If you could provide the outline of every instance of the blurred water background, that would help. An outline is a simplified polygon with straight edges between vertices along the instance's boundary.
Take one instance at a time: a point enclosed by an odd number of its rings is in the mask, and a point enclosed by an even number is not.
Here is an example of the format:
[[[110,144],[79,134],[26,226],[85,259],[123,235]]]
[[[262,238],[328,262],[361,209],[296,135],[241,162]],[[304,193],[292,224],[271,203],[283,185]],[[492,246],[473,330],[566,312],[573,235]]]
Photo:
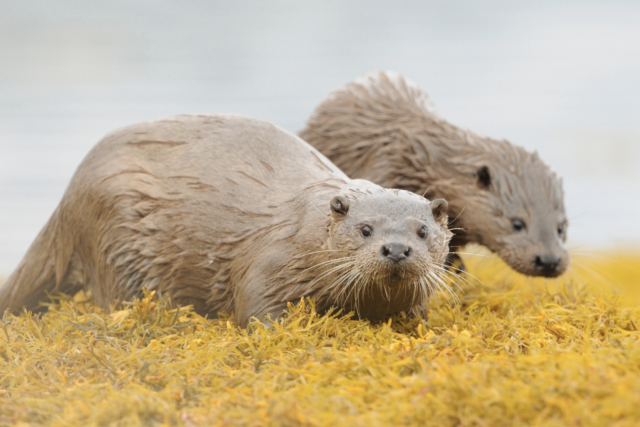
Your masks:
[[[394,70],[417,82],[429,94],[440,115],[455,124],[494,137],[503,137],[538,152],[564,179],[567,207],[570,219],[569,246],[595,251],[640,245],[640,2],[628,1],[424,1],[335,1],[203,1],[137,0],[86,1],[0,0],[0,276],[10,273],[56,207],[73,172],[86,153],[105,133],[124,125],[181,113],[234,112],[263,118],[294,132],[300,130],[313,109],[332,91],[365,72],[378,69]]]

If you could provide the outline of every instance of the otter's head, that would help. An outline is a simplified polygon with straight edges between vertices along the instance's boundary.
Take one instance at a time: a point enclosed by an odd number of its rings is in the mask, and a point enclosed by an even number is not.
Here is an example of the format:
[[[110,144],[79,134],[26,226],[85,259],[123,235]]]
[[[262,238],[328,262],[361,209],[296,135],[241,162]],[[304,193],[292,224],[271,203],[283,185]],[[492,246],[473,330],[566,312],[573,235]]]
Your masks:
[[[535,155],[506,141],[497,141],[454,126],[438,116],[426,93],[416,84],[393,72],[371,72],[331,94],[314,112],[300,136],[317,148],[349,176],[367,179],[388,188],[400,188],[422,194],[426,191],[429,198],[445,198],[449,204],[449,217],[454,220],[450,225],[455,234],[450,246],[456,250],[470,242],[482,244],[501,256],[512,268],[526,275],[556,277],[565,271],[569,260],[565,247],[567,221],[564,210],[561,180]]]
[[[333,263],[328,264],[332,277],[330,295],[333,303],[355,311],[359,317],[374,319],[402,311],[410,311],[418,307],[424,307],[432,290],[440,287],[444,261],[448,252],[448,244],[451,234],[446,227],[447,219],[447,203],[441,199],[430,202],[424,198],[409,192],[397,190],[382,190],[378,186],[377,190],[364,192],[354,191],[333,197],[330,203],[331,219],[329,234],[330,245],[336,254]]]
[[[495,141],[495,150],[479,159],[472,161],[474,169],[467,179],[475,181],[474,194],[470,196],[463,215],[467,218],[462,226],[479,241],[501,257],[514,269],[524,274],[532,276],[557,277],[565,271],[569,262],[569,257],[564,244],[567,237],[568,223],[564,208],[562,182],[539,158],[536,153],[531,154],[520,147],[509,144],[504,141]]]

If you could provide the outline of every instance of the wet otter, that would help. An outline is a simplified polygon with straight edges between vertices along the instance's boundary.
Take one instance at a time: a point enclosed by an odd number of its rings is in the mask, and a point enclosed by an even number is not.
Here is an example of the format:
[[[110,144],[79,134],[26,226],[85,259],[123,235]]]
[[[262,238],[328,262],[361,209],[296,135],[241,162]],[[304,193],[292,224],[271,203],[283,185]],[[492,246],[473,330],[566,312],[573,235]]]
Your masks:
[[[368,179],[384,187],[405,189],[429,197],[444,197],[449,203],[449,215],[454,234],[451,244],[452,260],[456,250],[471,242],[481,243],[500,256],[514,269],[526,275],[556,277],[566,270],[569,260],[565,246],[568,223],[565,213],[561,180],[538,156],[506,141],[483,137],[452,125],[437,116],[426,94],[414,83],[393,72],[374,72],[365,75],[332,94],[316,108],[300,136],[321,151],[350,177]]]
[[[130,126],[111,133],[98,143],[79,166],[59,206],[34,242],[16,270],[0,288],[0,311],[35,307],[49,292],[91,289],[98,304],[108,310],[115,302],[133,298],[146,286],[170,295],[177,304],[192,304],[199,313],[215,316],[219,311],[234,312],[239,325],[245,326],[251,317],[280,316],[288,301],[299,301],[302,296],[314,297],[320,310],[333,306],[356,310],[357,315],[375,320],[400,311],[426,316],[427,299],[433,287],[437,288],[451,233],[446,229],[447,205],[443,200],[429,201],[410,192],[384,189],[365,180],[352,180],[303,140],[261,120],[229,115],[182,116]]]

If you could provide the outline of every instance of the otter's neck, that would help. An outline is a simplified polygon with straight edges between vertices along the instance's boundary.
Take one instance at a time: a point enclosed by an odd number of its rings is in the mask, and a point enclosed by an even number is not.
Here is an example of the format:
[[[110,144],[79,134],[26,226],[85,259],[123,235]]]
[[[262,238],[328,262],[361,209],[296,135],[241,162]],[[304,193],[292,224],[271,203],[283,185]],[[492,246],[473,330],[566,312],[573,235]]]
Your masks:
[[[408,134],[405,129],[398,135],[392,151],[403,154],[392,156],[396,163],[393,167],[377,169],[385,171],[384,177],[376,179],[385,187],[405,189],[424,196],[431,200],[443,197],[448,203],[449,226],[454,234],[450,246],[454,250],[471,242],[482,243],[480,235],[473,228],[473,221],[466,221],[472,214],[473,206],[482,196],[477,181],[478,162],[486,151],[484,146],[492,142],[471,132],[465,131],[431,115],[416,116],[410,128],[414,131]]]

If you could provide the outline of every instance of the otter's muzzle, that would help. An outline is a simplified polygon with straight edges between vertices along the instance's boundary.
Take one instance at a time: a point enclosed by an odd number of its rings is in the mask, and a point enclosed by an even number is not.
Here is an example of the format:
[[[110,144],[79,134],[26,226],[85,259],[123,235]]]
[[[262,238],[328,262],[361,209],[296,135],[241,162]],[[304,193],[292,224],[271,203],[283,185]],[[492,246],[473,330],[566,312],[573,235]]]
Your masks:
[[[382,256],[391,261],[395,263],[401,262],[409,257],[411,250],[409,246],[394,243],[383,245],[381,252]]]
[[[549,277],[555,277],[559,275],[559,270],[561,262],[561,257],[556,255],[550,254],[543,254],[535,257],[535,268],[538,274],[542,276]]]

